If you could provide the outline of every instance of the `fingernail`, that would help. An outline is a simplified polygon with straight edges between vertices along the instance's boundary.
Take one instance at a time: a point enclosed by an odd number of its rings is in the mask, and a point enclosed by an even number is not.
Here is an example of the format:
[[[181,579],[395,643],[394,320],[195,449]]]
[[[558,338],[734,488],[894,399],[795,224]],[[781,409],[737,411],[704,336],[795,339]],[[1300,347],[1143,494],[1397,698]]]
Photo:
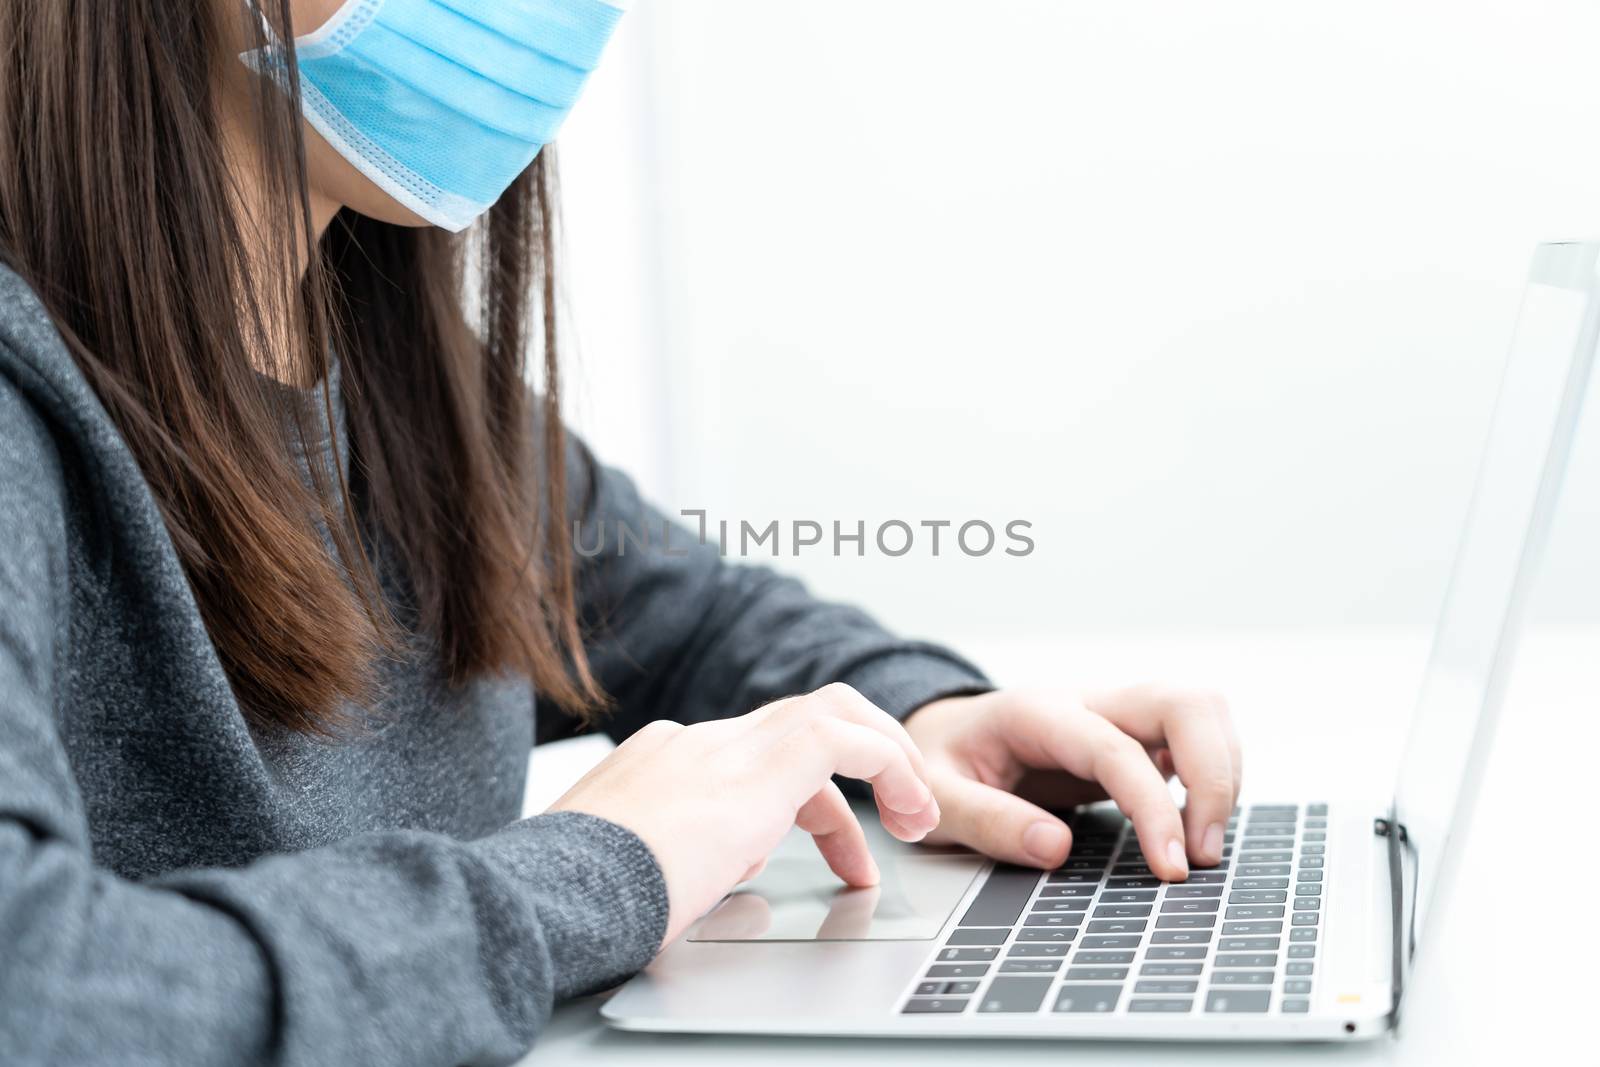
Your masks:
[[[1224,831],[1221,823],[1212,823],[1205,830],[1202,843],[1202,851],[1208,859],[1220,860],[1222,852]]]
[[[1183,845],[1179,839],[1174,838],[1169,843],[1167,850],[1167,858],[1170,864],[1179,869],[1182,874],[1186,876],[1188,872],[1188,866]]]
[[[1025,851],[1042,865],[1052,865],[1060,861],[1068,846],[1069,842],[1066,830],[1060,826],[1041,820],[1033,823],[1023,832],[1022,843]]]

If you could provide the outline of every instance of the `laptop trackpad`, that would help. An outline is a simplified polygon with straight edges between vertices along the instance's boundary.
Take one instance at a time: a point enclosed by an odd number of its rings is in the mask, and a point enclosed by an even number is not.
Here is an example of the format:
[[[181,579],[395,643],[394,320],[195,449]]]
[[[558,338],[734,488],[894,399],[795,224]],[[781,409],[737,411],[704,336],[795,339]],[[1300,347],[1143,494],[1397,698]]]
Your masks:
[[[796,854],[796,849],[780,848],[760,875],[742,885],[690,929],[689,941],[791,941],[926,940],[935,938],[986,861],[968,853],[934,853],[903,846],[887,849],[873,848],[881,870],[881,884],[870,888],[846,888],[817,855]]]

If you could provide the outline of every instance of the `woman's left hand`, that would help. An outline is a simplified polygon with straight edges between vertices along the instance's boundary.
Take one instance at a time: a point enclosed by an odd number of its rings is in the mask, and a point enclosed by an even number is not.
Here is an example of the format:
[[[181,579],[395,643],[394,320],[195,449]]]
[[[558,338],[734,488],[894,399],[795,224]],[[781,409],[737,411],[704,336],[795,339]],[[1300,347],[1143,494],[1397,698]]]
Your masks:
[[[1207,867],[1221,860],[1224,829],[1238,796],[1241,777],[1240,749],[1224,700],[1209,692],[1145,686],[1088,694],[1011,690],[937,700],[916,710],[904,725],[924,755],[928,782],[944,816],[926,843],[960,844],[1005,861],[1044,868],[1058,867],[1071,848],[1071,829],[1045,808],[1060,810],[1109,797],[1130,817],[1151,870],[1167,881],[1187,878],[1190,863]],[[1186,788],[1186,805],[1180,813],[1166,782],[1174,772]]]

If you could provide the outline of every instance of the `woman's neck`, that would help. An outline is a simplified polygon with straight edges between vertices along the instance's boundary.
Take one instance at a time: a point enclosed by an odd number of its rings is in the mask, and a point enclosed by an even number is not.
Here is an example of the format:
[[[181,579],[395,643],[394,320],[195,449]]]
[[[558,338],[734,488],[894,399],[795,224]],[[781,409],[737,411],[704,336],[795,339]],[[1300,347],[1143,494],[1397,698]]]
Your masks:
[[[293,300],[288,307],[281,306],[296,291],[310,263],[311,254],[342,205],[313,189],[309,191],[311,232],[297,242],[289,268],[293,276],[274,278],[273,273],[284,270],[282,262],[273,262],[269,250],[276,248],[285,224],[298,234],[302,229],[295,220],[283,219],[281,205],[274,204],[261,170],[261,156],[250,130],[239,122],[227,122],[224,131],[225,150],[235,181],[240,232],[255,255],[241,284],[256,286],[257,304],[271,319],[263,326],[272,335],[255,345],[249,357],[254,370],[285,384],[303,388],[316,384],[315,370],[304,362],[302,347],[291,343],[299,308]]]

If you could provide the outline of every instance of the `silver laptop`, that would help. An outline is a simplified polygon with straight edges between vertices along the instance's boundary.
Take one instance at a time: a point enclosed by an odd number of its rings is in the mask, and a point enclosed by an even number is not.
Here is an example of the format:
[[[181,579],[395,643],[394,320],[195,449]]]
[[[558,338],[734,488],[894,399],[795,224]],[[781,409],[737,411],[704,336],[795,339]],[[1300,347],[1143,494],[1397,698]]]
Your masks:
[[[762,874],[727,897],[602,1008],[610,1025],[631,1030],[916,1037],[1331,1040],[1368,1038],[1395,1026],[1430,907],[1450,890],[1459,856],[1451,841],[1468,823],[1511,663],[1521,609],[1552,514],[1600,331],[1600,243],[1545,244],[1537,250],[1470,510],[1394,794],[1331,804],[1316,796],[1241,805],[1228,824],[1224,862],[1173,885],[1153,878],[1121,813],[1103,805],[1075,813],[1075,845],[1061,869],[1047,872],[995,864],[966,852],[904,846],[880,830],[867,808],[859,809],[884,875],[880,886],[844,891],[799,834],[792,834]]]

